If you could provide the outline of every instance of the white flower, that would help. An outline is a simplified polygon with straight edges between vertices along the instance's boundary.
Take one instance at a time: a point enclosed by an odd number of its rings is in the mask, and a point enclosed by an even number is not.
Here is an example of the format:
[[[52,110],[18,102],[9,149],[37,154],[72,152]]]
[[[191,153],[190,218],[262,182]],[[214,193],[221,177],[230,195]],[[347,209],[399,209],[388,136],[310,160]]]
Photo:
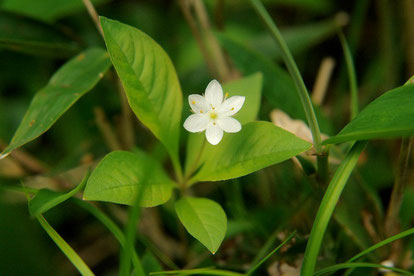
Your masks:
[[[208,85],[205,91],[205,96],[195,94],[189,95],[189,103],[194,114],[190,115],[184,122],[184,127],[187,131],[195,133],[206,130],[206,137],[208,142],[213,145],[217,145],[221,140],[223,136],[223,131],[229,133],[234,133],[241,130],[241,125],[239,121],[231,117],[239,111],[243,105],[245,100],[245,96],[234,96],[223,100],[223,91],[220,83],[216,80],[212,80]]]

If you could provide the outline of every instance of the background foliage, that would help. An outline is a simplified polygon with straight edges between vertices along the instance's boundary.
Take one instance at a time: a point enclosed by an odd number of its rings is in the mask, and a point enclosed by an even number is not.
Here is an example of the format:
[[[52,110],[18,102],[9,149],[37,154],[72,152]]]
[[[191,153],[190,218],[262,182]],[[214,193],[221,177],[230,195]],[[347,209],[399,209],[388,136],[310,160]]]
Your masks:
[[[75,250],[97,275],[114,275],[118,274],[120,245],[129,237],[121,236],[113,226],[111,233],[96,219],[97,215],[76,198],[64,201],[84,186],[82,180],[91,164],[96,164],[112,150],[133,150],[141,159],[160,161],[171,175],[173,171],[167,155],[177,151],[175,140],[169,153],[153,136],[151,125],[139,122],[126,105],[126,99],[119,92],[120,84],[106,54],[95,49],[84,52],[87,48],[98,47],[106,50],[104,41],[96,29],[81,0],[5,0],[0,3],[0,145],[3,150],[10,142],[36,92],[58,89],[73,95],[61,102],[49,101],[69,108],[46,133],[0,161],[0,196],[0,275],[57,275],[74,275],[78,272],[45,233],[35,218],[39,209],[46,211],[45,218]],[[414,4],[411,0],[360,0],[356,1],[268,0],[263,2],[281,30],[310,91],[314,86],[321,61],[330,56],[335,64],[324,101],[315,104],[316,113],[323,133],[332,137],[342,131],[332,142],[354,140],[360,129],[381,132],[385,126],[378,121],[392,113],[405,129],[398,128],[396,136],[412,134],[414,118],[404,115],[414,111],[412,89],[403,86],[392,91],[400,97],[397,103],[387,102],[387,95],[373,102],[383,113],[373,115],[365,110],[358,119],[363,125],[348,125],[351,116],[349,87],[344,55],[338,35],[338,23],[342,26],[355,63],[361,109],[385,92],[405,83],[414,72],[414,24],[413,20]],[[318,184],[311,167],[307,175],[298,163],[289,160],[237,179],[194,186],[191,193],[218,201],[227,215],[227,229],[223,243],[215,255],[211,255],[203,246],[185,232],[174,210],[191,203],[179,200],[175,207],[171,200],[161,207],[143,209],[135,244],[145,271],[215,266],[219,268],[243,272],[253,266],[294,231],[295,237],[256,271],[257,275],[279,275],[282,264],[297,268],[303,257],[307,240],[325,189]],[[269,122],[272,109],[281,109],[295,119],[306,120],[294,83],[284,66],[281,53],[248,1],[204,1],[213,31],[204,35],[210,40],[212,35],[217,40],[231,66],[229,72],[217,72],[217,59],[206,60],[181,10],[180,1],[123,1],[93,0],[99,14],[137,28],[155,40],[169,56],[177,72],[184,98],[183,114],[175,114],[174,120],[164,122],[166,128],[189,114],[186,98],[190,94],[203,92],[210,79],[225,75],[227,80],[242,76],[262,81],[259,119]],[[357,162],[357,169],[348,182],[334,212],[323,241],[318,268],[344,262],[364,249],[389,237],[386,216],[392,188],[398,173],[401,139],[371,140]],[[379,263],[397,254],[398,266],[407,270],[413,267],[414,240],[409,238],[386,246],[366,256],[366,262]],[[402,231],[414,226],[414,170],[410,162],[401,209],[395,214]],[[63,193],[51,206],[40,206],[32,201],[29,211],[22,184],[28,189],[48,189]],[[129,212],[127,206],[108,203],[95,203],[97,207],[110,217],[121,228],[127,225]],[[331,175],[335,171],[349,144],[331,146]],[[260,85],[230,83],[223,87],[231,94],[246,89],[235,95],[260,90]],[[59,78],[60,67],[72,58],[82,74]],[[154,200],[146,205],[153,206],[172,191],[165,180]],[[83,76],[89,81],[69,91],[64,86]],[[40,125],[37,133],[18,132],[34,138],[48,129],[51,125]],[[371,269],[358,269],[351,275],[367,275],[377,273]],[[102,55],[99,64],[87,63],[89,55]],[[117,163],[117,156],[130,153],[117,151],[105,160]],[[200,171],[199,181],[209,180],[207,167]],[[238,120],[245,122],[255,119],[243,112]],[[56,198],[56,194],[40,190],[44,198]],[[192,139],[181,127],[181,133],[173,136]],[[47,100],[43,98],[31,105],[43,106]],[[32,118],[25,118],[25,126],[36,123]],[[168,87],[178,89],[173,79]],[[387,124],[388,130],[395,130],[395,125]],[[160,181],[169,177],[160,172]],[[187,145],[180,143],[181,154]],[[187,151],[187,159],[196,158]],[[69,196],[63,194],[69,190],[74,192]],[[160,140],[167,143],[163,132]],[[219,224],[226,220],[218,216]],[[236,170],[239,175],[249,173]],[[367,138],[384,138],[376,135]]]

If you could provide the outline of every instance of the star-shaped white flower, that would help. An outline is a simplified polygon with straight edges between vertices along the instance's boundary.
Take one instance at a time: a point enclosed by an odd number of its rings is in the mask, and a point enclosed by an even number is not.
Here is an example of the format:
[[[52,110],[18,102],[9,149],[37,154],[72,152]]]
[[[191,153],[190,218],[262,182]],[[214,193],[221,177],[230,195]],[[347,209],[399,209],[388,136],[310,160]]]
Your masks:
[[[213,145],[217,145],[221,140],[223,136],[223,131],[229,133],[234,133],[241,130],[241,125],[239,121],[231,117],[237,113],[242,107],[245,100],[245,96],[234,96],[223,100],[223,91],[220,83],[216,80],[212,80],[208,85],[205,91],[205,96],[195,94],[189,95],[189,103],[194,114],[190,115],[184,122],[184,127],[187,131],[195,133],[206,130],[206,137],[208,142]]]

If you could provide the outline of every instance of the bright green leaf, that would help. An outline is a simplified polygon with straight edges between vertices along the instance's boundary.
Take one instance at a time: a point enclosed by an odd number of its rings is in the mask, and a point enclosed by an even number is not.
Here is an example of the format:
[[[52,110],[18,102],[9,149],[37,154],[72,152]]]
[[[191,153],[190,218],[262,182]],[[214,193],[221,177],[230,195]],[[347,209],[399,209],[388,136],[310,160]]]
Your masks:
[[[366,106],[350,123],[343,128],[337,136],[328,139],[323,142],[325,144],[331,144],[357,140],[379,139],[413,135],[414,133],[414,84],[409,84],[394,89],[385,93]]]
[[[60,193],[47,189],[43,189],[39,190],[37,194],[29,201],[28,205],[31,216],[38,216],[61,203],[65,201],[73,196],[79,191],[83,189],[89,177],[90,174],[89,171],[78,186],[67,193]]]
[[[199,171],[194,177],[192,181],[214,181],[223,180],[240,177],[274,164],[281,162],[297,155],[311,148],[311,144],[297,137],[293,134],[276,126],[269,122],[259,121],[245,124],[240,132],[232,134],[225,134],[222,141],[215,146],[206,143],[205,153],[203,157],[204,163]]]
[[[0,47],[3,48],[14,51],[34,55],[50,57],[69,57],[77,53],[79,49],[75,43],[69,39],[56,29],[46,24],[33,20],[2,12],[0,14]]]
[[[21,14],[40,20],[47,22],[52,22],[64,16],[77,11],[84,11],[85,7],[81,0],[35,0],[37,1],[29,0],[4,0],[0,2],[0,9],[9,11],[15,13]],[[109,0],[90,0],[94,5],[106,2]]]
[[[245,96],[246,98],[245,102],[241,110],[234,117],[242,124],[253,121],[255,120],[260,108],[261,98],[262,82],[263,78],[261,73],[256,73],[246,77],[223,84],[223,89],[224,93],[228,93],[229,97],[238,95],[239,96]],[[196,134],[189,134],[189,139],[187,145],[187,152],[185,168],[186,172],[190,170],[197,158],[198,152],[201,148],[205,137],[204,133],[198,133]]]
[[[102,77],[110,65],[110,61],[106,52],[101,49],[94,48],[85,51],[72,59],[64,65],[53,75],[48,84],[35,95],[29,107],[10,144],[3,152],[0,159],[8,154],[13,150],[36,138],[48,130],[56,121],[65,112],[81,97],[87,92],[91,90]]]
[[[170,59],[164,50],[152,39],[144,33],[137,29],[113,20],[101,17],[101,22],[107,47],[113,63],[123,84],[129,103],[133,111],[143,124],[147,126],[160,141],[165,145],[171,156],[177,156],[178,152],[178,144],[182,107],[182,93],[176,72]]]
[[[139,151],[135,151],[134,153],[122,151],[114,151],[105,156],[93,172],[87,183],[84,194],[84,199],[88,200],[103,201],[132,205],[136,203],[137,197],[140,193],[140,205],[143,207],[152,207],[164,203],[170,198],[174,182],[167,176],[162,167],[158,162],[143,152]],[[150,167],[151,174],[146,173]],[[142,181],[145,176],[146,180]]]
[[[218,249],[225,236],[227,225],[227,219],[225,213],[219,204],[209,199],[203,198],[197,198],[185,197],[176,202],[175,207],[178,217],[188,232],[205,246],[214,254]]]

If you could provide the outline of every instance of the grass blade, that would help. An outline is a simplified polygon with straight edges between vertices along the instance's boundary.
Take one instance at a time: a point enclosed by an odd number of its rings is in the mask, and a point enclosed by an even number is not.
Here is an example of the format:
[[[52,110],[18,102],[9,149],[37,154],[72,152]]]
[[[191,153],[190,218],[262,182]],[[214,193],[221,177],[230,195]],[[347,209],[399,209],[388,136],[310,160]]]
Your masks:
[[[358,100],[358,90],[356,73],[353,60],[351,51],[346,39],[342,31],[343,30],[339,30],[338,35],[339,36],[343,51],[346,64],[349,81],[351,100],[351,120],[357,116],[359,107]]]
[[[282,247],[293,238],[296,233],[296,231],[295,231],[286,239],[278,246],[273,250],[265,257],[253,267],[245,274],[250,275],[255,271],[267,260]]]
[[[79,256],[70,246],[52,227],[46,220],[42,215],[37,215],[36,217],[40,224],[50,237],[67,257],[78,270],[82,275],[94,275],[94,274],[81,258]]]
[[[295,83],[298,92],[312,133],[314,145],[317,153],[319,154],[322,153],[321,136],[318,122],[308,92],[298,68],[289,49],[280,32],[263,5],[260,0],[249,0],[256,11],[271,33],[276,42],[281,50],[283,58],[290,73]]]
[[[311,276],[314,272],[316,263],[323,237],[333,212],[336,205],[348,179],[350,176],[352,171],[356,165],[360,154],[365,148],[367,142],[356,142],[350,150],[345,158],[337,170],[331,181],[323,198],[313,225],[305,253],[301,273],[302,276]]]
[[[364,250],[347,261],[348,262],[352,262],[361,257],[377,249],[378,248],[388,244],[394,241],[405,237],[410,235],[414,234],[414,228],[411,228],[411,229],[404,231],[398,234],[388,238]]]
[[[339,264],[328,267],[315,272],[315,276],[324,274],[336,271],[341,269],[354,268],[374,268],[391,270],[392,271],[406,275],[414,275],[414,274],[410,272],[405,270],[392,267],[389,267],[377,264],[369,263],[341,263],[343,264]]]

